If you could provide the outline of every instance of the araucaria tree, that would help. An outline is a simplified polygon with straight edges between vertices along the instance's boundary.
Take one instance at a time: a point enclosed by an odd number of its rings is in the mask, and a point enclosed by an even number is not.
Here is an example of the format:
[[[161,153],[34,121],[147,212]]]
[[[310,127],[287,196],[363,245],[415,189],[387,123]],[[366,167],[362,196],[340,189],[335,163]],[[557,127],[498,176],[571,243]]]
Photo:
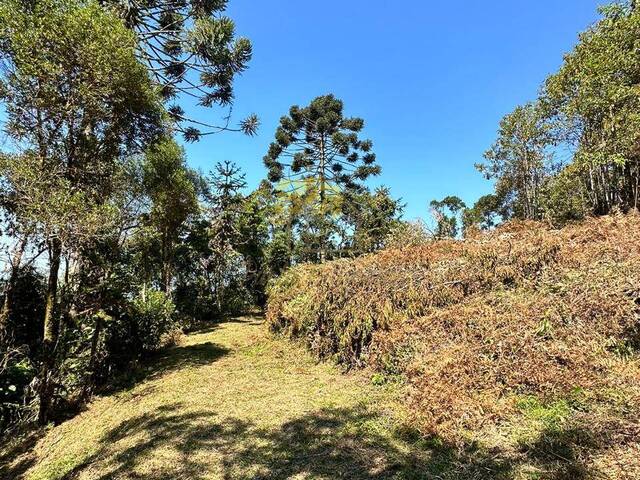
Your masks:
[[[218,310],[222,304],[222,298],[225,281],[224,277],[235,257],[239,256],[234,248],[240,242],[239,221],[244,200],[241,190],[246,186],[245,175],[241,173],[240,168],[231,162],[227,161],[223,163],[216,163],[215,170],[211,174],[209,180],[211,190],[210,195],[210,212],[209,245],[211,252],[211,257],[209,261],[209,268],[213,276],[213,286]]]
[[[181,132],[187,141],[197,141],[201,136],[228,130],[236,130],[251,135],[258,129],[258,119],[254,114],[246,118],[236,127],[230,125],[230,109],[234,99],[233,82],[236,76],[245,70],[252,56],[252,44],[246,37],[236,37],[234,21],[224,14],[228,0],[99,0],[107,11],[117,13],[136,36],[136,56],[148,69],[152,77],[159,86],[177,130]],[[181,97],[193,100],[201,107],[224,107],[229,109],[219,125],[187,116],[177,101]]]
[[[358,134],[364,128],[364,121],[360,118],[348,118],[343,116],[343,102],[331,95],[325,95],[315,99],[306,107],[292,106],[288,116],[282,117],[275,135],[275,141],[270,146],[264,162],[269,171],[268,178],[274,185],[286,180],[295,189],[311,190],[317,194],[317,210],[319,217],[320,244],[318,258],[321,262],[325,260],[329,231],[330,214],[329,207],[332,196],[341,195],[344,190],[359,191],[363,189],[362,182],[369,177],[380,173],[380,168],[377,164],[371,141],[360,139]]]

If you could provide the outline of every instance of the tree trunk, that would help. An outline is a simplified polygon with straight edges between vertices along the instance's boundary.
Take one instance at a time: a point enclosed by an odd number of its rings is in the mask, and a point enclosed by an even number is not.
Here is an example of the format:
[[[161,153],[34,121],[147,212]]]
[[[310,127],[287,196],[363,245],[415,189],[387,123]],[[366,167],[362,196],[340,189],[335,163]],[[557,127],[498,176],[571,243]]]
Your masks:
[[[43,352],[42,366],[40,382],[40,404],[38,418],[40,424],[43,425],[48,421],[52,400],[54,387],[51,377],[52,371],[55,364],[55,349],[59,334],[60,326],[59,318],[56,311],[58,280],[62,247],[59,239],[52,239],[49,244],[49,273],[48,278],[44,321]]]
[[[82,394],[83,398],[88,398],[91,392],[91,388],[95,381],[95,371],[97,360],[97,352],[100,334],[102,327],[102,315],[96,315],[96,323],[92,337],[89,364],[89,377],[84,385]]]
[[[327,233],[326,210],[326,185],[325,170],[326,166],[325,149],[325,140],[323,135],[320,142],[320,205],[321,217],[320,248],[319,257],[320,263],[325,263],[326,259],[326,239]]]
[[[13,305],[13,296],[15,284],[20,267],[22,259],[27,243],[27,238],[25,235],[16,246],[12,257],[10,266],[11,270],[9,278],[7,282],[3,304],[0,313],[0,344],[4,343],[8,334],[7,329],[8,322]]]
[[[171,296],[172,270],[172,248],[171,241],[167,232],[165,232],[163,236],[162,245],[162,287],[163,291],[168,298],[172,297]]]

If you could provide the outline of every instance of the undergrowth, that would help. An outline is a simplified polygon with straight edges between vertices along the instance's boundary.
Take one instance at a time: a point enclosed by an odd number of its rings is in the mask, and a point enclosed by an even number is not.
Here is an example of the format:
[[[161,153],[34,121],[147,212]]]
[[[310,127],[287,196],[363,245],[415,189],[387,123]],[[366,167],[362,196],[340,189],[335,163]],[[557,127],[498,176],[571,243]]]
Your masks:
[[[318,357],[334,359],[347,367],[372,366],[381,375],[405,378],[411,422],[426,436],[434,435],[460,445],[471,445],[479,439],[508,446],[516,456],[526,452],[558,460],[554,468],[523,473],[524,478],[586,478],[590,475],[631,479],[640,469],[640,403],[640,215],[621,215],[589,220],[560,230],[532,222],[507,224],[495,231],[464,240],[435,241],[419,246],[382,252],[357,259],[296,267],[271,286],[266,320],[272,330],[303,339]]]

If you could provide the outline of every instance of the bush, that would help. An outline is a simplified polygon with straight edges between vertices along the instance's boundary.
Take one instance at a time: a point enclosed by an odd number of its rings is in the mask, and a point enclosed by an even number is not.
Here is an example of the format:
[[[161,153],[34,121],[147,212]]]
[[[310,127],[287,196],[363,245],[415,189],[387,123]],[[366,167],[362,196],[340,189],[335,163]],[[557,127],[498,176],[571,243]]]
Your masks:
[[[134,322],[134,327],[136,331],[135,340],[140,346],[135,350],[145,354],[155,351],[164,346],[163,341],[164,338],[178,328],[174,315],[175,308],[173,303],[163,292],[159,291],[149,290],[145,295],[141,295],[132,302],[132,311],[131,316]]]
[[[640,397],[637,381],[640,370],[639,340],[640,268],[640,215],[597,218],[558,231],[534,222],[515,222],[473,239],[436,241],[400,250],[388,250],[354,260],[342,260],[320,265],[304,265],[292,269],[271,286],[267,314],[268,324],[273,330],[304,338],[311,349],[320,357],[333,357],[347,366],[368,365],[385,374],[404,376],[409,387],[408,400],[415,423],[426,433],[439,435],[452,441],[467,432],[501,422],[516,413],[517,399],[530,394],[542,399],[565,398],[578,387],[601,399],[615,391],[635,407],[624,414],[637,415]]]
[[[32,379],[35,373],[34,367],[27,355],[26,347],[17,348],[9,347],[0,352],[0,432],[2,432],[11,425],[20,421],[30,418],[34,411],[29,404],[28,386]]]

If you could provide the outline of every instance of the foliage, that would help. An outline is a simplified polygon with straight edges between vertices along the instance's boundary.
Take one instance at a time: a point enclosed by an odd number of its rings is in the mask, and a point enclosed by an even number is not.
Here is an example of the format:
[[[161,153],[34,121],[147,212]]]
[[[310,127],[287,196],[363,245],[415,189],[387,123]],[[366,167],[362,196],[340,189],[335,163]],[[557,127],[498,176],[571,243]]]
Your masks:
[[[376,188],[373,193],[368,192],[345,194],[342,204],[342,208],[344,215],[344,221],[347,230],[352,230],[351,238],[347,240],[350,255],[356,256],[377,251],[384,247],[385,240],[399,223],[404,207],[399,200],[392,199],[389,188]]]
[[[540,106],[532,103],[518,107],[502,119],[496,143],[485,154],[486,162],[475,166],[488,179],[496,179],[496,195],[500,199],[504,218],[511,218],[535,220],[541,218],[540,199],[540,191],[543,183],[550,170],[551,154],[549,149],[552,145],[551,127],[546,119]]]
[[[621,4],[614,4],[602,10],[603,18],[580,36],[580,41],[572,52],[566,56],[563,64],[558,72],[547,79],[542,97],[551,115],[559,123],[559,137],[575,146],[574,165],[573,173],[582,181],[592,211],[597,214],[607,213],[616,207],[624,211],[638,207],[638,179],[640,174],[637,151],[639,116],[638,74],[640,70],[640,62],[637,56],[637,39],[640,26],[640,11]]]
[[[238,166],[228,161],[224,163],[216,163],[215,171],[210,174],[209,182],[211,189],[209,201],[210,205],[209,218],[210,216],[209,237],[210,256],[207,260],[207,267],[212,275],[212,289],[214,293],[219,311],[222,311],[223,298],[229,289],[237,284],[235,277],[242,269],[238,261],[238,253],[235,249],[242,241],[239,230],[239,224],[244,198],[240,191],[246,186],[245,177]]]
[[[458,218],[466,208],[465,204],[458,196],[448,196],[440,200],[432,200],[430,203],[433,215],[436,221],[436,229],[434,233],[436,238],[454,238],[458,235],[460,219]]]
[[[175,128],[182,133],[186,141],[197,141],[201,136],[228,130],[238,130],[250,135],[256,134],[258,119],[254,114],[242,121],[237,129],[230,127],[230,112],[225,116],[223,125],[208,124],[199,119],[188,117],[177,101],[180,96],[197,100],[198,105],[206,108],[215,106],[230,107],[234,100],[233,83],[236,76],[245,71],[252,56],[252,44],[246,37],[236,37],[234,21],[224,14],[228,0],[207,1],[155,0],[140,2],[133,0],[100,0],[108,12],[115,12],[135,35],[136,57],[147,69],[161,89],[161,93],[168,104],[168,112],[175,124]]]
[[[638,265],[640,217],[633,215],[624,217],[607,217],[557,231],[535,223],[509,223],[492,233],[458,241],[442,240],[400,250],[387,250],[361,258],[293,268],[274,283],[270,290],[267,319],[271,329],[302,338],[319,357],[334,357],[347,366],[369,365],[389,375],[403,375],[409,383],[412,418],[425,431],[453,440],[490,422],[499,422],[514,415],[514,394],[529,394],[544,398],[566,398],[578,386],[597,398],[614,388],[632,404],[639,398],[634,378],[638,373],[637,291],[630,287],[640,280]],[[620,409],[614,415],[627,416]]]
[[[197,175],[186,166],[184,150],[172,138],[165,138],[153,144],[147,150],[142,168],[142,183],[145,193],[149,198],[151,205],[148,217],[148,224],[152,229],[151,233],[157,235],[159,241],[162,276],[161,282],[163,290],[168,294],[171,290],[173,278],[173,267],[176,245],[189,217],[196,214],[199,208],[197,196]]]
[[[160,291],[149,291],[145,295],[141,295],[132,302],[131,307],[132,308],[131,317],[135,322],[133,326],[135,331],[131,337],[134,341],[138,343],[136,350],[144,354],[157,350],[162,344],[163,337],[176,327],[173,316],[175,307],[171,300],[167,297],[165,293]]]
[[[631,1],[609,5],[601,9],[602,18],[580,35],[577,45],[565,58],[558,72],[548,77],[537,100],[518,107],[501,121],[497,141],[485,155],[486,162],[477,166],[488,179],[495,179],[495,197],[491,200],[498,200],[498,208],[493,210],[502,219],[546,219],[559,225],[594,214],[601,215],[619,210],[625,212],[638,208],[640,193],[640,160],[638,156],[639,107],[638,82],[640,63],[637,54],[637,39],[640,28],[640,12]]]
[[[499,223],[500,213],[503,209],[501,200],[496,194],[488,194],[479,198],[471,208],[465,208],[462,212],[462,219],[463,231],[466,236],[473,229],[486,230],[491,229]]]
[[[67,278],[70,262],[82,265],[81,252],[106,239],[118,227],[117,190],[124,156],[139,152],[145,143],[157,137],[162,129],[162,108],[147,72],[134,56],[135,39],[119,19],[100,8],[96,3],[71,0],[60,2],[49,1],[21,2],[7,0],[0,3],[1,55],[3,63],[1,92],[7,115],[5,130],[18,147],[18,153],[6,156],[3,171],[5,205],[17,231],[29,236],[48,253],[48,273],[43,327],[43,340],[39,361],[38,391],[40,423],[47,421],[56,393],[56,374],[69,349],[59,343],[62,328],[61,317],[75,318],[79,307],[95,311],[95,305],[78,305],[70,299],[67,287],[60,291],[60,270],[64,257]]]
[[[318,228],[317,249],[318,260],[322,261],[326,259],[331,227],[330,217],[332,213],[330,206],[333,197],[339,196],[343,190],[360,192],[363,188],[361,183],[369,177],[380,173],[380,168],[372,151],[372,142],[358,137],[364,126],[364,121],[359,118],[346,118],[343,114],[343,103],[331,94],[315,98],[308,107],[302,108],[295,106],[291,107],[289,115],[281,118],[280,125],[276,131],[275,139],[263,161],[268,169],[268,179],[275,184],[286,179],[293,190],[303,189],[314,197],[316,210],[313,216],[312,225],[308,232]]]
[[[41,424],[89,397],[91,393],[140,358],[157,349],[195,312],[210,319],[224,308],[237,309],[247,306],[246,266],[236,253],[225,252],[224,296],[215,309],[217,291],[212,290],[203,258],[212,257],[209,243],[212,223],[203,218],[200,202],[207,188],[201,176],[187,167],[184,151],[171,136],[177,129],[192,141],[201,135],[177,105],[167,105],[193,87],[203,106],[231,105],[233,77],[244,70],[252,52],[248,40],[235,37],[233,22],[222,15],[227,2],[132,2],[83,0],[0,1],[0,96],[5,114],[3,126],[11,147],[0,155],[0,203],[3,215],[3,240],[7,244],[10,261],[4,281],[0,316],[0,351],[17,353],[2,359],[11,376],[19,365],[26,365],[10,401],[21,406],[3,414],[2,422],[30,419],[35,404]],[[247,133],[254,133],[258,120],[253,116],[240,126]],[[192,84],[196,69],[203,85]]]

